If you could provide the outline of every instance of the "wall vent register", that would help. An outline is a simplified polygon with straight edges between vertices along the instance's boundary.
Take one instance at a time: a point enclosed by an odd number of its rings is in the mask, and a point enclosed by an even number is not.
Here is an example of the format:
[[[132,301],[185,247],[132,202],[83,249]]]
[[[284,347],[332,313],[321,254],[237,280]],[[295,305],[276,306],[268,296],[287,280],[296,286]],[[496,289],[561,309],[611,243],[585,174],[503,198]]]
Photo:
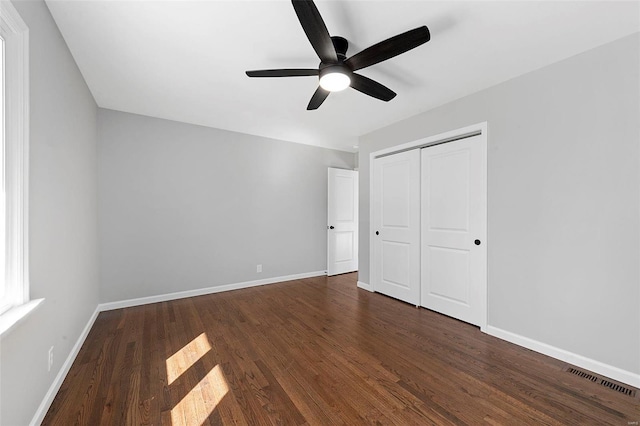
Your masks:
[[[629,396],[632,397],[640,396],[638,392],[632,388],[626,386],[598,376],[594,374],[572,367],[567,367],[565,371],[606,387]]]

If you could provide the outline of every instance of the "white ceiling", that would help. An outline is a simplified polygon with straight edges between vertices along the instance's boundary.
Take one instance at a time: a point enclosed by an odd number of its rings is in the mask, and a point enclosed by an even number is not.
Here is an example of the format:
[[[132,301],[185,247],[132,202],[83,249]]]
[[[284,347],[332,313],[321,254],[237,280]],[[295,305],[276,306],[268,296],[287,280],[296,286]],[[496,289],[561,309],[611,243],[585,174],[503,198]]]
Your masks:
[[[289,1],[179,1],[47,0],[47,4],[96,100],[100,107],[354,152],[358,136],[525,73],[638,31],[640,10],[639,2],[587,1],[472,2],[396,1],[315,1],[331,35],[341,35],[350,42],[349,56],[388,37],[425,24],[431,30],[431,41],[407,53],[360,71],[397,92],[398,96],[387,104],[351,89],[331,95],[317,111],[307,111],[306,106],[317,85],[317,77],[264,79],[248,78],[244,72],[251,69],[317,67],[319,62],[300,25]]]

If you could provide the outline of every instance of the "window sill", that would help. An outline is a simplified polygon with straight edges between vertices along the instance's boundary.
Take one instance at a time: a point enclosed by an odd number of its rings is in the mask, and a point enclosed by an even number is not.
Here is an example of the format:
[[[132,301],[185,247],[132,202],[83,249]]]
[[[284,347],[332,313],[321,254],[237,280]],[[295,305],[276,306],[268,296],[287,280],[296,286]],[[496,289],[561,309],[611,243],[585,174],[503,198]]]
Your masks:
[[[36,299],[15,307],[0,315],[0,339],[4,337],[18,324],[39,307],[45,299]]]

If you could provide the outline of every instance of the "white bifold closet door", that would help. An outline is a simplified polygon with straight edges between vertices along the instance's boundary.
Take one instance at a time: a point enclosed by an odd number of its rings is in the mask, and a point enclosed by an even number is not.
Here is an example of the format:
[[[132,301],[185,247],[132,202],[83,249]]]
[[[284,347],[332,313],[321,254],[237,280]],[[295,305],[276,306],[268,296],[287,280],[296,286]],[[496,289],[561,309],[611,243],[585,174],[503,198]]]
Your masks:
[[[469,323],[482,326],[482,319],[486,317],[486,146],[477,136],[467,138],[421,149],[421,286],[421,305],[425,307]]]
[[[373,249],[371,270],[373,290],[416,305],[420,303],[420,150],[414,150],[373,159],[372,229]]]

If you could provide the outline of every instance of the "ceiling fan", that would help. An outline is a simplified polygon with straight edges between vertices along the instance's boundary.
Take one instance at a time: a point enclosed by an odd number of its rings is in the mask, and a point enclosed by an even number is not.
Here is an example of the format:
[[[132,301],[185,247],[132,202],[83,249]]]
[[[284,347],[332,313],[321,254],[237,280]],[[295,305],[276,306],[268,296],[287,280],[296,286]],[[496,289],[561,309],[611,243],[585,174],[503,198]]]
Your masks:
[[[430,32],[425,25],[390,38],[369,47],[347,59],[346,54],[348,43],[345,38],[337,36],[330,36],[322,18],[317,8],[312,0],[292,0],[293,6],[300,22],[311,44],[321,61],[318,69],[276,69],[245,71],[249,77],[282,77],[319,76],[319,86],[313,95],[306,110],[315,110],[321,105],[331,92],[338,91],[351,87],[365,94],[384,101],[391,101],[397,94],[383,85],[375,81],[353,72],[399,55],[423,44],[430,40]]]

